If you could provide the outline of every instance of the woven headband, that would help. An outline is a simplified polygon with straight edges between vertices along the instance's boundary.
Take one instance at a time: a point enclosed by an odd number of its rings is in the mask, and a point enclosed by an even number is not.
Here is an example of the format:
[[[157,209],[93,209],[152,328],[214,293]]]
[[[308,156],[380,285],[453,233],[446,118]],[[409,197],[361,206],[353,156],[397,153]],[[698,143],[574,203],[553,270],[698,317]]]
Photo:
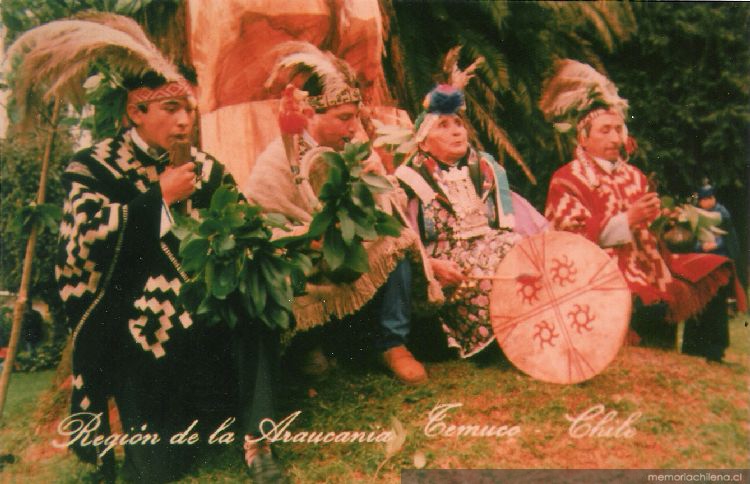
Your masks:
[[[308,104],[315,110],[327,109],[338,105],[361,102],[362,98],[359,89],[350,87],[347,86],[336,91],[326,93],[319,96],[311,96],[307,98]]]
[[[129,91],[127,102],[129,104],[141,104],[170,98],[174,98],[194,96],[193,87],[184,79],[167,83],[156,88],[140,87]]]

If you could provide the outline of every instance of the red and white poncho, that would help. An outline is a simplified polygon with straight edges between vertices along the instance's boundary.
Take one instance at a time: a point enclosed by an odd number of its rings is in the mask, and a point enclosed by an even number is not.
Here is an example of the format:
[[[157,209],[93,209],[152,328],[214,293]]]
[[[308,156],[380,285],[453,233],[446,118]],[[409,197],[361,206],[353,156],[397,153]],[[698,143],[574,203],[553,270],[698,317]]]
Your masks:
[[[631,230],[632,242],[603,248],[612,257],[616,257],[620,268],[632,292],[648,305],[664,300],[669,306],[668,319],[673,322],[679,322],[698,313],[715,294],[718,289],[732,279],[734,269],[730,260],[723,257],[706,254],[671,254],[644,225]],[[579,147],[576,151],[576,159],[557,170],[551,180],[547,200],[545,214],[555,229],[578,233],[601,245],[601,233],[613,217],[624,212],[648,190],[647,178],[639,169],[623,161],[618,161],[609,174]]]

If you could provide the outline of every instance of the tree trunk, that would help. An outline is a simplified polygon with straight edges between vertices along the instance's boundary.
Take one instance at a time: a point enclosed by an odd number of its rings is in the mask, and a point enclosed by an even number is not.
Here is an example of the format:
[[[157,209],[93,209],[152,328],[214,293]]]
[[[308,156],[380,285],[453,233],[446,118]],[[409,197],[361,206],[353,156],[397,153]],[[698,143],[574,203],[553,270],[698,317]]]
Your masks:
[[[24,315],[28,297],[28,291],[30,284],[31,272],[39,226],[38,222],[33,224],[27,243],[19,291],[14,307],[13,320],[7,356],[0,379],[0,420],[2,416],[11,374],[13,368],[20,338],[22,320]],[[57,127],[61,100],[55,99],[50,125],[50,129],[43,157],[36,203],[38,207],[43,204],[45,199],[48,170]]]

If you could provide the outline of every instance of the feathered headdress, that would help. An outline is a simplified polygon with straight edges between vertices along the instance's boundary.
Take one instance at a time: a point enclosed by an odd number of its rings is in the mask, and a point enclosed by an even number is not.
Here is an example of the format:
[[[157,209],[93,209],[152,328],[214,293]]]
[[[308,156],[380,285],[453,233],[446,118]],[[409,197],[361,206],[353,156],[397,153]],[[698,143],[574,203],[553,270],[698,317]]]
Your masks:
[[[52,98],[60,98],[77,106],[83,105],[85,101],[85,80],[91,75],[94,63],[102,63],[122,76],[140,76],[151,71],[165,78],[173,95],[190,88],[175,66],[151,42],[137,23],[130,18],[108,13],[90,13],[72,19],[54,21],[30,30],[17,39],[8,51],[8,58],[20,57],[20,63],[15,71],[13,90],[23,120],[27,119],[33,105],[41,101],[47,102]],[[142,92],[145,101],[153,100],[153,93]]]
[[[479,57],[463,71],[458,66],[458,62],[461,46],[457,46],[451,49],[446,55],[442,70],[450,75],[448,84],[440,84],[427,93],[422,104],[424,110],[418,117],[415,123],[415,139],[417,143],[423,141],[440,115],[445,114],[453,114],[465,109],[465,100],[463,91],[470,79],[474,77],[476,69],[484,62],[484,57]]]
[[[272,87],[284,73],[292,72],[285,81],[302,71],[308,70],[320,79],[323,91],[320,95],[307,97],[308,104],[314,109],[325,109],[342,104],[353,103],[358,103],[362,100],[360,91],[356,86],[356,76],[349,65],[329,52],[323,52],[310,43],[299,41],[290,41],[281,44],[275,48],[277,60],[265,84],[267,89]]]
[[[479,57],[463,71],[458,66],[458,62],[461,46],[453,47],[446,55],[443,65],[443,72],[449,75],[449,83],[439,84],[425,95],[422,104],[423,110],[416,118],[413,130],[397,126],[386,125],[375,121],[378,136],[374,143],[374,147],[385,146],[394,147],[396,153],[401,158],[407,158],[416,152],[418,144],[423,141],[429,133],[441,114],[454,114],[465,109],[465,99],[463,91],[477,69],[484,61],[484,57]]]
[[[463,90],[471,79],[474,77],[476,69],[485,62],[485,58],[481,56],[477,58],[465,69],[461,70],[458,66],[459,57],[462,47],[460,45],[453,48],[446,54],[443,65],[443,70],[450,73],[450,77],[449,84],[459,90]]]
[[[565,59],[557,62],[554,75],[547,80],[543,87],[539,105],[546,119],[555,123],[555,127],[562,132],[568,131],[573,125],[581,125],[592,112],[599,110],[606,110],[613,111],[625,118],[628,107],[627,101],[618,95],[617,87],[606,77],[598,72],[592,66],[570,59]]]

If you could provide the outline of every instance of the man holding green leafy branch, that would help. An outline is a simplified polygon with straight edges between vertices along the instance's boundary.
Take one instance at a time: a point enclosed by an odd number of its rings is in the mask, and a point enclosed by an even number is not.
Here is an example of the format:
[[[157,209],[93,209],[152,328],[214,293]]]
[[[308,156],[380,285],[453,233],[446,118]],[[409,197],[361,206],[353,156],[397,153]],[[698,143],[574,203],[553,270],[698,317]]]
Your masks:
[[[244,194],[269,212],[282,214],[293,221],[297,231],[321,232],[324,264],[341,263],[327,280],[318,284],[308,283],[308,295],[295,301],[295,316],[298,329],[305,330],[333,319],[342,318],[359,332],[371,331],[370,343],[382,356],[385,365],[398,379],[407,384],[419,384],[428,378],[423,365],[414,358],[405,345],[410,331],[411,265],[404,255],[414,246],[415,236],[408,231],[388,233],[387,225],[376,213],[369,228],[361,211],[378,212],[357,195],[368,174],[385,174],[382,165],[368,150],[368,146],[351,144],[362,129],[360,122],[361,95],[350,67],[344,62],[305,42],[290,42],[278,46],[279,58],[267,84],[268,88],[287,70],[293,70],[290,79],[301,72],[308,75],[303,88],[310,96],[304,100],[304,119],[300,119],[299,134],[292,147],[284,135],[272,142],[258,158],[243,189]],[[326,159],[335,166],[337,184],[329,178],[327,184],[317,183],[318,194],[308,188],[314,173],[300,174],[300,166],[321,158],[334,151],[344,154]],[[319,347],[307,355],[301,371],[313,377],[326,371],[328,363]],[[368,242],[366,251],[353,244],[359,251],[346,252],[347,242],[360,236]],[[352,206],[342,193],[352,188],[356,207]],[[352,276],[352,269],[364,273],[360,277]],[[370,177],[371,181],[378,185],[377,177]],[[349,180],[340,181],[339,173]],[[342,254],[340,261],[336,260],[338,252]]]
[[[113,396],[124,434],[149,434],[148,444],[125,445],[125,466],[131,480],[160,483],[175,479],[187,469],[193,453],[222,422],[229,422],[237,412],[234,403],[239,398],[241,423],[247,434],[258,433],[259,421],[273,416],[273,370],[278,332],[254,317],[233,325],[227,309],[215,312],[229,324],[204,324],[210,297],[189,301],[202,277],[188,276],[199,266],[192,260],[192,269],[178,259],[188,246],[199,247],[203,242],[181,244],[173,230],[180,212],[199,218],[238,199],[235,183],[216,159],[190,146],[196,112],[193,87],[180,70],[160,54],[133,19],[98,13],[77,19],[51,22],[21,36],[11,51],[23,55],[13,92],[20,101],[43,99],[34,89],[52,84],[46,95],[73,101],[83,99],[81,89],[95,61],[104,82],[116,79],[108,89],[107,100],[115,106],[114,120],[126,115],[125,127],[111,130],[113,135],[74,155],[62,176],[67,192],[61,226],[56,274],[73,340],[73,368],[71,414],[57,429],[82,460],[100,465],[105,478],[114,481],[114,452],[104,439],[110,433],[108,399]],[[254,477],[281,477],[269,451],[250,445],[246,447],[247,464]],[[224,283],[209,283],[210,292],[221,299]],[[226,240],[215,236],[214,250],[229,250]],[[271,231],[255,226],[256,239]],[[252,208],[238,215],[253,216]]]

